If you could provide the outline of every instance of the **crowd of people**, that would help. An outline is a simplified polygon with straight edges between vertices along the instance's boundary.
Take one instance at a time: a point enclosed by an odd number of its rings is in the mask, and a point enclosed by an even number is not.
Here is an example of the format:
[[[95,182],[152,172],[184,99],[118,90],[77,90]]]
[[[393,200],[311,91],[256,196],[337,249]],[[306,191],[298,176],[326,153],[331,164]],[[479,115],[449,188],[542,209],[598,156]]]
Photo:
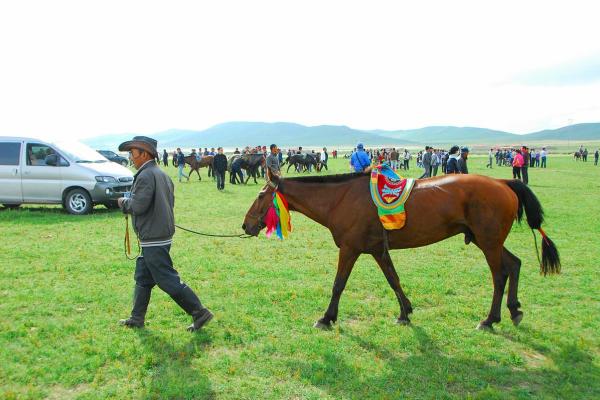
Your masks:
[[[247,154],[262,154],[266,159],[272,153],[263,145],[253,147],[235,148],[231,157],[235,157],[233,164],[228,165],[229,160],[221,148],[195,148],[186,156],[180,148],[170,154],[164,148],[162,155],[157,158],[157,162],[162,162],[164,166],[168,166],[170,157],[172,165],[179,168],[179,181],[190,178],[183,173],[187,157],[193,156],[199,163],[204,157],[212,156],[213,160],[209,169],[209,177],[213,177],[219,190],[224,190],[225,174],[228,169],[239,178],[232,182],[241,181],[246,178],[245,173],[240,166],[239,156]],[[416,152],[416,168],[422,168],[423,172],[420,178],[434,177],[440,174],[468,174],[468,166],[469,148],[454,146],[448,150],[426,146],[423,150]],[[540,149],[530,149],[524,145],[519,148],[490,148],[486,167],[491,169],[494,165],[512,167],[513,178],[528,184],[529,179],[528,168],[546,168],[549,155],[545,146]],[[364,171],[371,166],[386,163],[394,170],[409,170],[413,155],[408,148],[377,148],[365,149],[363,144],[359,142],[352,152],[343,156],[350,159],[350,170],[354,172]],[[277,156],[279,165],[284,163],[284,154],[289,158],[295,155],[314,158],[318,169],[326,168],[329,157],[338,158],[338,150],[333,150],[330,154],[324,146],[321,151],[305,150],[301,147],[278,150]],[[577,153],[583,162],[587,161],[587,150],[582,145]],[[598,165],[600,149],[594,152],[594,164]],[[265,168],[260,166],[260,175],[265,178]],[[305,165],[306,170],[311,171],[311,162]],[[302,166],[295,165],[297,170],[301,171]]]
[[[170,159],[173,166],[178,168],[178,179],[181,183],[184,179],[189,182],[189,176],[184,173],[186,167],[186,163],[191,164],[185,159],[191,157],[200,163],[205,157],[212,156],[212,161],[208,166],[209,168],[208,175],[216,181],[218,190],[223,190],[225,183],[225,174],[229,168],[235,178],[232,183],[240,182],[246,180],[246,171],[243,170],[241,156],[246,155],[261,154],[267,159],[273,152],[264,145],[259,145],[254,147],[247,146],[241,149],[236,147],[229,159],[225,154],[222,147],[214,148],[194,148],[186,155],[180,147],[171,153],[164,149],[161,155],[157,153],[156,162],[167,167]],[[289,158],[293,155],[299,155],[305,157],[313,157],[317,162],[317,168],[320,169],[327,166],[327,162],[329,158],[329,154],[326,147],[323,147],[321,151],[315,152],[315,150],[306,151],[302,146],[295,148],[291,148],[286,151],[282,151],[278,149],[277,156],[279,165],[283,164],[283,154],[285,153]],[[338,150],[334,150],[330,153],[332,158],[338,158]],[[262,177],[265,178],[265,168],[261,165],[259,170]],[[311,164],[307,163],[308,171],[311,172]],[[235,160],[229,165],[228,163],[230,159]]]
[[[447,150],[425,146],[424,150],[418,152],[416,156],[416,164],[417,168],[423,168],[424,171],[420,178],[425,178],[435,176],[440,172],[445,174],[454,173],[459,173],[468,174],[468,169],[467,162],[469,153],[469,149],[465,147],[454,146]],[[394,170],[410,170],[410,160],[414,157],[407,148],[401,149],[392,148],[370,149],[365,149],[363,144],[359,143],[350,156],[350,167],[352,171],[358,172],[363,171],[370,165],[378,165],[386,163]]]

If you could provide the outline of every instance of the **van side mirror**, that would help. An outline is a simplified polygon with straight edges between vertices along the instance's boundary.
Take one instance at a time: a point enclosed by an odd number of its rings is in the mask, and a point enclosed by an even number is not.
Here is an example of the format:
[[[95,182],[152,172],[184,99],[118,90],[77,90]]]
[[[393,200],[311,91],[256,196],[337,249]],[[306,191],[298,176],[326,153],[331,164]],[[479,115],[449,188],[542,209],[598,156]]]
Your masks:
[[[45,161],[44,159],[46,165],[51,166],[57,166],[58,162],[58,156],[55,154],[51,154],[47,156],[46,155]]]

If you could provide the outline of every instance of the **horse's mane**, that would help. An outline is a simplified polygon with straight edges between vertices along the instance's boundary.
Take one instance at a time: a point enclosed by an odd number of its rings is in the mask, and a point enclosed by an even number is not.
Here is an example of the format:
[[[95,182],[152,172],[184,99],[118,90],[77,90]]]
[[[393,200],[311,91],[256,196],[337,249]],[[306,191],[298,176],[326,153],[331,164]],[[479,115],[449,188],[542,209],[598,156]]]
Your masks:
[[[344,182],[369,175],[368,173],[360,172],[356,172],[354,173],[339,174],[329,175],[319,175],[302,177],[284,178],[282,182],[292,181],[296,182],[309,183],[337,183]]]

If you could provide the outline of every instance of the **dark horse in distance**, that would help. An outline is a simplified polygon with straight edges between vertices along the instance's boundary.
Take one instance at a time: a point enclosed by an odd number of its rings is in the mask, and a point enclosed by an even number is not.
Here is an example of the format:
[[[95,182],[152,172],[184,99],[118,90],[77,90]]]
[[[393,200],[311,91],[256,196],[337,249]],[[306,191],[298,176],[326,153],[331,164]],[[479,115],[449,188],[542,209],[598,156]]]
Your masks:
[[[338,266],[329,307],[322,318],[316,322],[315,327],[325,329],[337,320],[339,299],[359,254],[369,254],[373,256],[396,295],[401,308],[397,323],[408,324],[412,306],[402,289],[388,250],[426,246],[458,234],[465,234],[465,243],[473,242],[484,254],[493,278],[493,297],[490,311],[486,319],[479,323],[478,329],[491,329],[493,324],[501,321],[501,303],[507,281],[508,285],[507,304],[513,324],[518,325],[523,317],[517,295],[521,261],[504,246],[514,220],[521,221],[525,210],[528,225],[542,234],[542,258],[540,267],[543,274],[560,272],[560,261],[557,249],[541,228],[543,211],[539,201],[529,187],[517,180],[499,180],[479,175],[453,175],[417,180],[410,196],[405,204],[407,218],[405,226],[398,230],[384,231],[369,191],[369,173],[348,174],[281,179],[273,174],[274,187],[266,186],[247,212],[242,228],[248,234],[256,236],[265,226],[264,217],[272,201],[274,189],[285,195],[291,211],[298,211],[329,229],[339,250]]]
[[[286,173],[289,172],[290,167],[294,166],[295,170],[298,172],[303,172],[308,171],[311,166],[317,169],[317,158],[311,154],[293,154],[285,159],[281,166],[283,167],[287,162],[288,166]]]
[[[190,165],[190,171],[188,177],[189,178],[194,171],[198,174],[199,180],[201,180],[201,175],[200,177],[199,169],[204,167],[208,167],[209,171],[208,176],[211,177],[214,156],[210,155],[204,156],[198,161],[195,156],[191,155],[185,157],[185,163]]]

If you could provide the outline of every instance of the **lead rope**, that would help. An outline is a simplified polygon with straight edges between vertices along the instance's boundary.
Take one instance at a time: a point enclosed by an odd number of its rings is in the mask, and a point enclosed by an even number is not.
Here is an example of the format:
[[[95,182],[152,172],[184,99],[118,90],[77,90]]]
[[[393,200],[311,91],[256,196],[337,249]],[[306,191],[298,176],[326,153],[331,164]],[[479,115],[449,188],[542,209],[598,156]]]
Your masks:
[[[125,214],[125,221],[126,225],[124,243],[125,251],[125,255],[128,260],[134,260],[138,258],[140,256],[141,252],[141,248],[139,240],[139,239],[136,234],[136,238],[138,247],[138,251],[136,256],[135,257],[131,257],[131,243],[129,229],[129,221],[128,214]]]

